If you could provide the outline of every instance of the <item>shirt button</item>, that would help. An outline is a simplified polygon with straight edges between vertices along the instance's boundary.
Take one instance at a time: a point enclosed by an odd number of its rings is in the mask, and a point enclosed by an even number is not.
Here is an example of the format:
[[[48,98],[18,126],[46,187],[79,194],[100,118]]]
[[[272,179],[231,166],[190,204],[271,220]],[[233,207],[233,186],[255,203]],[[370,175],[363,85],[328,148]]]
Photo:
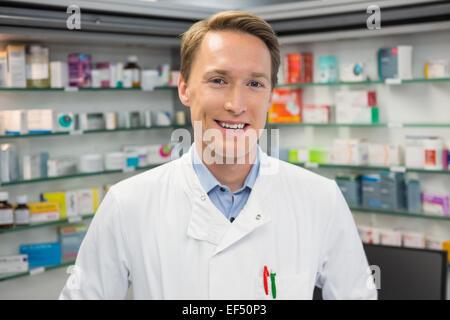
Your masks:
[[[221,187],[220,186],[220,191],[223,192],[227,191],[224,189],[226,188]]]
[[[259,214],[257,214],[255,218],[256,220],[260,220],[261,219],[261,215]]]
[[[200,197],[201,200],[204,201],[206,200],[206,195],[204,194],[203,193]]]

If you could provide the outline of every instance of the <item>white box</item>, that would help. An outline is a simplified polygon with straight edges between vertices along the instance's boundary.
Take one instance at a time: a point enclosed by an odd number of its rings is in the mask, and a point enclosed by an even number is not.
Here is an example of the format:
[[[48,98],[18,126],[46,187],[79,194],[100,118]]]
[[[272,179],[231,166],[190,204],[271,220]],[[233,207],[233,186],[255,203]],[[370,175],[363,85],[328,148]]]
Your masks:
[[[51,133],[53,130],[53,111],[50,109],[37,109],[33,110],[27,110],[27,127],[29,133]]]
[[[406,137],[405,142],[405,166],[408,168],[414,168],[423,169],[425,166],[425,154],[423,142],[428,137]]]
[[[350,90],[352,91],[344,90],[340,90],[335,93],[335,103],[336,107],[340,106],[347,107],[369,107],[369,106],[373,107],[377,106],[376,91],[360,90]]]
[[[5,114],[4,116],[4,111],[1,111],[0,109],[0,135],[4,135],[5,133],[5,123],[6,123],[4,118]]]
[[[372,119],[372,107],[359,107],[345,106],[339,105],[341,106],[336,106],[335,121],[339,124],[370,124],[374,123],[375,119]]]
[[[5,51],[0,51],[0,88],[3,87],[7,87],[8,85],[8,74],[7,69],[8,71],[7,56],[7,52]]]
[[[374,244],[379,244],[380,242],[380,231],[376,228],[365,226],[358,226],[358,231],[361,239],[363,243]]]
[[[302,121],[305,123],[330,123],[330,107],[327,105],[304,105],[302,108]]]
[[[384,229],[380,230],[380,243],[383,245],[397,246],[401,246],[402,244],[402,235],[400,231]]]
[[[436,237],[426,236],[425,239],[425,246],[427,249],[436,250],[443,250],[443,247],[445,239],[440,238]]]
[[[25,49],[25,45],[7,45],[8,59],[8,86],[18,88],[26,88],[26,70]]]
[[[415,248],[425,248],[425,238],[424,234],[420,233],[412,232],[402,232],[402,243],[404,247]]]
[[[0,257],[0,274],[7,273],[18,273],[27,272],[29,269],[28,256],[27,254],[23,254],[19,255],[5,256]]]
[[[401,160],[400,147],[396,145],[388,144],[368,144],[369,156],[368,161],[370,166],[398,166],[401,164]]]
[[[412,79],[412,54],[413,46],[400,45],[398,47],[397,45],[398,52],[398,56],[397,60],[398,66],[398,78],[403,79]]]
[[[366,165],[368,161],[368,144],[365,140],[359,139],[335,139],[333,142],[333,146],[331,156],[332,164],[351,165]]]
[[[5,132],[8,136],[8,134],[14,135],[23,134],[26,132],[26,115],[24,110],[5,110],[3,112],[4,126]]]
[[[50,63],[50,84],[51,88],[64,88],[68,86],[68,64],[65,62],[57,61],[53,61],[51,62]]]

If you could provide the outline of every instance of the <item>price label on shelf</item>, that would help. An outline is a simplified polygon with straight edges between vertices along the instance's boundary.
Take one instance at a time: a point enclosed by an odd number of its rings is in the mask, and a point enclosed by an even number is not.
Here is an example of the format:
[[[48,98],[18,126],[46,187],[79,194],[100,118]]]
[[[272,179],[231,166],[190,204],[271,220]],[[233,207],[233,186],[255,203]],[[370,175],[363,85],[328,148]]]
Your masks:
[[[40,267],[36,268],[30,269],[29,273],[31,277],[32,276],[37,275],[42,273],[45,272],[45,268],[43,267]]]
[[[79,88],[77,87],[65,87],[64,90],[66,92],[78,92],[79,90]]]
[[[400,166],[393,166],[395,167],[391,167],[390,170],[392,172],[396,172],[405,173],[406,171],[406,167]]]
[[[70,135],[81,135],[83,134],[83,130],[72,130],[71,132],[70,130]]]
[[[306,162],[305,165],[306,168],[318,168],[319,166],[319,164],[317,163]]]
[[[385,79],[385,84],[390,85],[398,85],[402,83],[402,79],[392,78],[387,78],[389,79]]]
[[[72,216],[74,217],[69,217],[68,220],[69,223],[75,223],[80,222],[82,221],[82,217],[80,216]]]
[[[125,173],[132,172],[133,172],[137,169],[134,167],[125,167],[124,169],[123,167],[123,172]]]
[[[403,124],[402,123],[390,122],[388,124],[388,128],[402,128],[403,126]]]

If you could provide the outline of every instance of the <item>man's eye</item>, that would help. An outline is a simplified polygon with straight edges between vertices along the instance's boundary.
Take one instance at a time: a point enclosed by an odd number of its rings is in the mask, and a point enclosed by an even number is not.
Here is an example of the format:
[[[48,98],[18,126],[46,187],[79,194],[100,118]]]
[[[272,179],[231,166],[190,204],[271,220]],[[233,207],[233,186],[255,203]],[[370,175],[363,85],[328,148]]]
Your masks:
[[[250,86],[255,87],[262,87],[262,84],[260,82],[256,81],[251,81],[250,84]]]
[[[211,81],[215,84],[222,84],[225,82],[223,80],[219,78],[216,78]]]

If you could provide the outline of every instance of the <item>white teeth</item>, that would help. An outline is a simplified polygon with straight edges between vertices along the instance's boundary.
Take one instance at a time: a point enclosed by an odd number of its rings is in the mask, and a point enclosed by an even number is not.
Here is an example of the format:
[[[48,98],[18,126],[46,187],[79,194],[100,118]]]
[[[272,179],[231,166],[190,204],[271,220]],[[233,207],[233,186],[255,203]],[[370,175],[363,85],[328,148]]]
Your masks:
[[[223,122],[219,122],[220,125],[225,128],[232,129],[244,129],[242,128],[246,125],[244,124],[230,124]]]

